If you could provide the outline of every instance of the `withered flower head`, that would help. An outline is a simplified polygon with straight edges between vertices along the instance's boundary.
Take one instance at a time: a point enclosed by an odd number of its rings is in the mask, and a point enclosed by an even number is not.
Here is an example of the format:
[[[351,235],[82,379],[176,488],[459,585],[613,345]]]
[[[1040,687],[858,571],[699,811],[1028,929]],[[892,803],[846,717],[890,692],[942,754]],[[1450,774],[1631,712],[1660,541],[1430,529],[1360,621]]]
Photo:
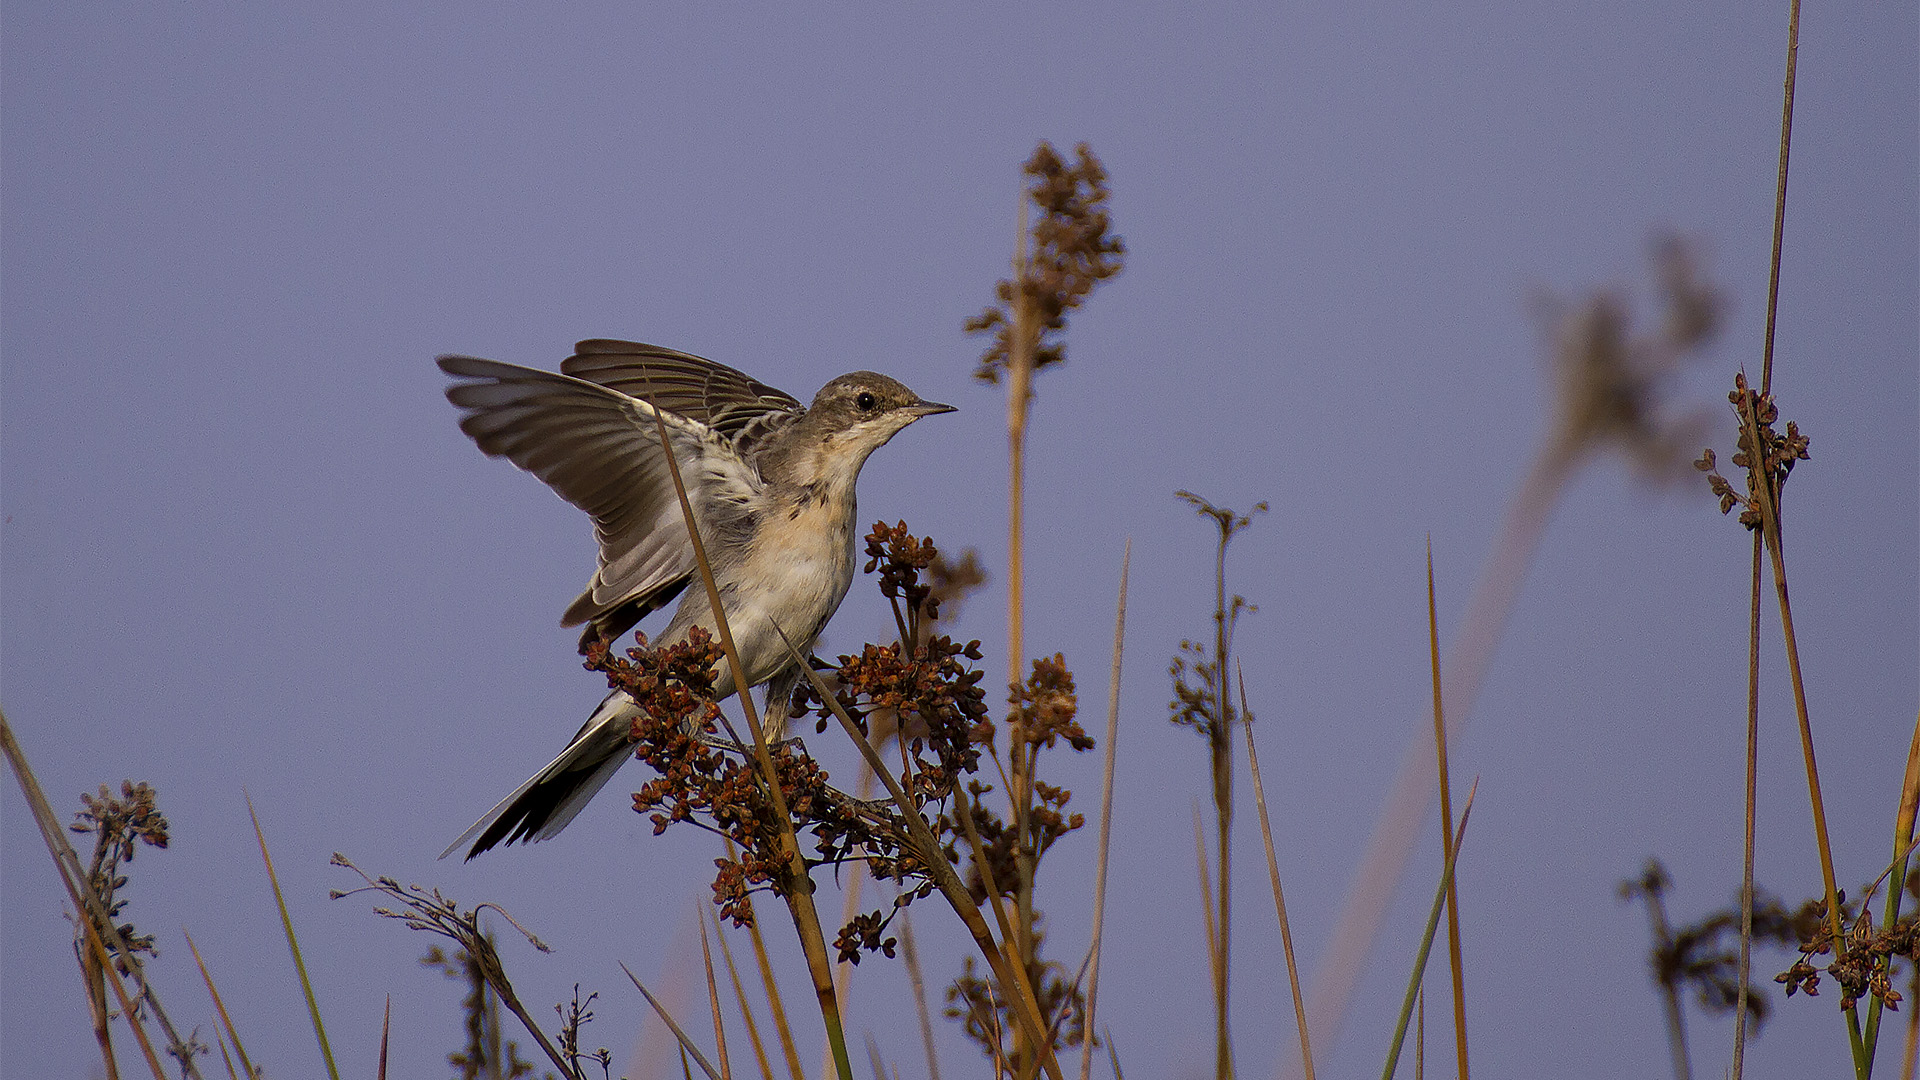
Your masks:
[[[995,302],[965,324],[968,334],[993,334],[992,342],[980,361],[974,377],[995,384],[1008,367],[1017,331],[1026,333],[1035,370],[1063,361],[1066,312],[1078,307],[1099,283],[1119,273],[1124,263],[1125,241],[1109,233],[1107,173],[1085,142],[1076,146],[1076,163],[1068,165],[1048,142],[1042,141],[1023,170],[1032,180],[1027,194],[1040,215],[1032,228],[1033,250],[1021,259],[1015,279],[998,282]]]
[[[1718,292],[1699,276],[1697,260],[1684,242],[1669,237],[1656,244],[1655,274],[1664,312],[1657,327],[1637,331],[1624,296],[1602,289],[1577,305],[1550,298],[1543,303],[1558,387],[1554,445],[1557,454],[1568,462],[1610,445],[1624,451],[1645,476],[1670,476],[1695,438],[1695,422],[1666,419],[1662,401],[1666,379],[1717,332],[1724,304]]]

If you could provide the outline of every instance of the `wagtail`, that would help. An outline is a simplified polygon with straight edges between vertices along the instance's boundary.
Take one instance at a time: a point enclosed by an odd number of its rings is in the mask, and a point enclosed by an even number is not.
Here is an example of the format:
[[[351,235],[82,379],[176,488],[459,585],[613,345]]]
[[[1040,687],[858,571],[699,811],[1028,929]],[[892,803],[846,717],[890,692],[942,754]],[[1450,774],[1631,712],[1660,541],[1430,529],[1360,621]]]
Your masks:
[[[645,616],[679,598],[671,620],[652,644],[677,645],[697,626],[718,633],[658,434],[656,416],[665,423],[749,687],[764,686],[770,725],[780,722],[801,673],[790,648],[805,657],[845,596],[854,574],[857,476],[870,455],[913,421],[954,407],[925,401],[893,378],[862,370],[827,382],[809,406],[740,372],[690,354],[638,343],[588,339],[555,373],[468,356],[441,356],[439,368],[457,379],[445,395],[462,413],[460,427],[490,456],[506,457],[593,518],[599,547],[598,570],[562,618],[562,626],[585,625],[579,647],[615,640]],[[442,859],[472,839],[468,860],[501,842],[548,839],[564,829],[632,754],[630,729],[639,707],[623,690],[606,697],[558,757],[500,802],[441,854]],[[714,689],[718,700],[736,691],[732,671],[723,664]]]

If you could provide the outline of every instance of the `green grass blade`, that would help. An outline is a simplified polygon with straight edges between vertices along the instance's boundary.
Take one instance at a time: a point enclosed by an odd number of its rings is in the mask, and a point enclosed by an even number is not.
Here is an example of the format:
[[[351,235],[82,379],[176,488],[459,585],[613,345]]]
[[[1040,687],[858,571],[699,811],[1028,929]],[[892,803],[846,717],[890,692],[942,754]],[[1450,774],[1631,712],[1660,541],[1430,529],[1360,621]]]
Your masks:
[[[690,1038],[668,1013],[663,1006],[644,986],[623,963],[622,969],[676,1038],[682,1051],[684,1061],[689,1054],[693,1061],[698,1064],[710,1080],[720,1080],[720,1075],[707,1060]]]
[[[339,1075],[297,938],[257,815],[248,794],[247,804],[257,840],[270,881],[283,927],[298,974],[316,1037],[331,1080],[339,1080]]]
[[[1448,890],[1452,883],[1464,835],[1477,789],[1477,779],[1463,807],[1460,825],[1455,833],[1451,852],[1447,860],[1426,925],[1383,1072],[1383,1080],[1392,1080],[1421,985],[1423,975],[1444,906]]]
[[[249,1080],[258,1075],[245,1050],[229,1014],[191,935],[183,932],[200,972],[215,1005],[227,1039],[231,1041],[234,1054],[238,1057],[242,1071]],[[226,1052],[223,1043],[222,1052]]]

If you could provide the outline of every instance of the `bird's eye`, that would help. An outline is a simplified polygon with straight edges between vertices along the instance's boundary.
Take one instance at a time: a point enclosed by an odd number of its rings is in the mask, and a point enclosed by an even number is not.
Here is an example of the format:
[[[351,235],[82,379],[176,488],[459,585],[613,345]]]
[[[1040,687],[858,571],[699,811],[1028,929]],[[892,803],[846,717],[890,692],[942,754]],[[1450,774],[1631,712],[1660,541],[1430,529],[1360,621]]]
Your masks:
[[[862,392],[855,398],[855,403],[858,409],[864,412],[872,411],[875,407],[877,402],[875,396],[869,392]]]

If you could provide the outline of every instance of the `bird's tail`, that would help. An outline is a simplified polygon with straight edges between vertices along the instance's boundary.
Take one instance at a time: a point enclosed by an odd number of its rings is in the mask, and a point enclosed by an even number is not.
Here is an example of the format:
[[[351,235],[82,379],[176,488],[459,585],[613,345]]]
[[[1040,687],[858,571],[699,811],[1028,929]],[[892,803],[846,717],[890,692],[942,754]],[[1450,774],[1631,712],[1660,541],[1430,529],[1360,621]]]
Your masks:
[[[630,727],[637,710],[632,698],[618,690],[603,701],[565,750],[552,762],[493,807],[439,855],[442,860],[472,840],[468,860],[502,842],[545,840],[561,832],[609,781],[631,755]]]

